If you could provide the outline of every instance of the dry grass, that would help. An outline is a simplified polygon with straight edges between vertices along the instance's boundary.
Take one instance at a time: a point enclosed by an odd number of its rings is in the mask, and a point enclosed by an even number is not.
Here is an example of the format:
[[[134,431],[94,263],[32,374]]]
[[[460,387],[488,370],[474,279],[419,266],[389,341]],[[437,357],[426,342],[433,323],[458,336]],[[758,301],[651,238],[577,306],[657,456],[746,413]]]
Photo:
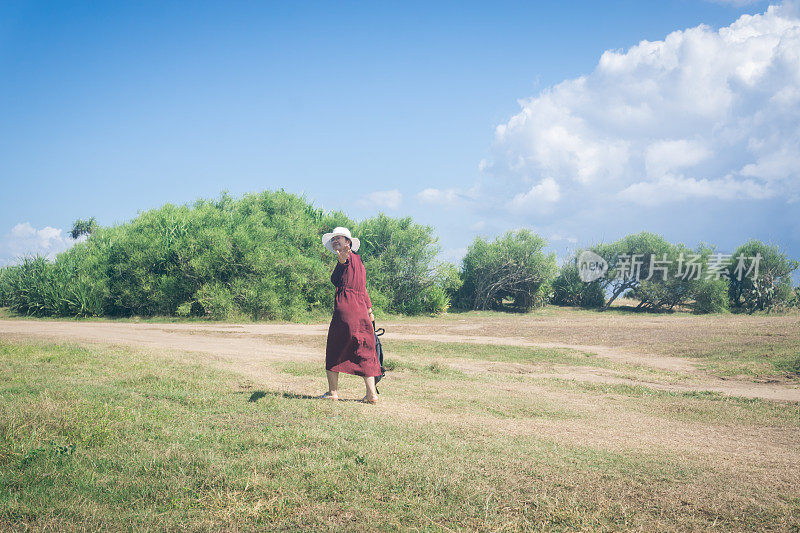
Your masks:
[[[777,378],[794,379],[800,377],[800,314],[770,315],[734,315],[648,314],[610,311],[603,313],[565,308],[549,307],[544,310],[526,314],[472,313],[455,313],[443,319],[423,319],[399,321],[392,324],[392,333],[427,333],[520,338],[524,340],[568,344],[593,344],[617,348],[633,353],[652,353],[670,357],[699,359],[702,368],[719,375],[747,377],[751,379]]]
[[[433,365],[399,371],[386,379],[381,406],[311,400],[306,395],[321,379],[306,375],[307,369],[278,360],[242,367],[235,362],[176,352],[151,352],[14,342],[1,344],[0,371],[2,376],[0,522],[8,528],[61,529],[189,529],[372,530],[376,529],[583,530],[787,529],[798,527],[797,474],[791,466],[798,460],[796,406],[704,396],[664,395],[628,389],[590,390],[553,380],[504,379],[496,374],[470,376]],[[353,396],[356,380],[345,380],[343,394]],[[744,415],[718,418],[725,407],[741,411]]]
[[[380,385],[381,405],[310,400],[324,390],[324,326],[90,324],[97,329],[32,322],[27,335],[0,328],[0,527],[19,529],[171,529],[392,530],[405,529],[526,531],[625,530],[798,530],[800,519],[800,403],[740,397],[704,389],[710,378],[701,368],[690,373],[621,362],[575,350],[395,339],[404,334],[480,335],[566,343],[607,342],[612,349],[631,350],[630,340],[657,334],[675,318],[705,321],[704,317],[621,315],[586,316],[585,312],[553,309],[537,315],[470,314],[390,323],[385,343],[390,371]],[[719,317],[720,322],[689,326],[688,339],[706,332],[706,345],[725,346],[725,334],[744,336],[748,326],[778,350],[789,349],[798,334],[787,329],[794,317]],[[362,379],[342,375],[340,396],[350,399],[363,397]],[[748,379],[717,381],[768,390],[792,384],[757,384]],[[680,343],[666,335],[646,348],[669,358],[656,347]],[[591,337],[613,324],[637,331]],[[61,336],[59,344],[31,342],[35,334]],[[77,331],[82,344],[64,344],[68,331]],[[103,336],[138,348],[104,346]],[[562,329],[561,321],[571,321],[584,336]],[[684,347],[692,359],[704,357]],[[188,342],[191,352],[174,348]]]

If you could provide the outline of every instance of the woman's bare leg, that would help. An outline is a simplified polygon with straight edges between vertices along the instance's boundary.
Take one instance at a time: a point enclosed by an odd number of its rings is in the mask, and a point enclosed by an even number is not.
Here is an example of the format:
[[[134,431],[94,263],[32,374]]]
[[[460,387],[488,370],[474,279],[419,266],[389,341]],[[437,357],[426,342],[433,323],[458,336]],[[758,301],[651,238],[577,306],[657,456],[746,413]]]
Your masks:
[[[366,389],[366,395],[364,399],[369,401],[376,400],[378,396],[376,391],[375,378],[374,376],[364,376],[364,378]]]
[[[333,397],[338,398],[338,381],[339,373],[332,371],[326,369],[327,379],[329,387],[329,391],[322,396],[324,397]]]

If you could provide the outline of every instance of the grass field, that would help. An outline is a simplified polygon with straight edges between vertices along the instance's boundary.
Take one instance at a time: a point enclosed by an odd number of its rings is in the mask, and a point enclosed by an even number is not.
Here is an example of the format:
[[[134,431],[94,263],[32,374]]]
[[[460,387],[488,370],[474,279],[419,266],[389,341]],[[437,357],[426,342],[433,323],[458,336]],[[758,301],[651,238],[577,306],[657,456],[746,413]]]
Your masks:
[[[321,364],[324,335],[268,334],[252,341],[291,347],[308,357],[262,356],[247,359],[229,354],[116,344],[43,339],[0,332],[0,530],[251,530],[485,530],[489,531],[662,530],[800,530],[800,403],[734,396],[702,389],[703,380],[721,377],[753,386],[773,386],[757,382],[770,375],[787,388],[797,383],[797,376],[755,356],[760,350],[790,361],[800,333],[791,331],[793,317],[722,317],[716,322],[693,316],[595,315],[569,310],[514,316],[484,313],[394,322],[384,342],[390,372],[380,386],[381,405],[313,400],[325,387]],[[648,352],[699,362],[697,372],[678,372],[572,349],[393,339],[392,333],[431,331],[600,344],[618,349],[646,348]],[[342,376],[341,397],[358,399],[364,394],[360,378]],[[625,318],[625,332],[610,327]],[[719,357],[733,344],[742,349]],[[675,383],[693,390],[670,389]],[[761,343],[741,341],[760,336]]]

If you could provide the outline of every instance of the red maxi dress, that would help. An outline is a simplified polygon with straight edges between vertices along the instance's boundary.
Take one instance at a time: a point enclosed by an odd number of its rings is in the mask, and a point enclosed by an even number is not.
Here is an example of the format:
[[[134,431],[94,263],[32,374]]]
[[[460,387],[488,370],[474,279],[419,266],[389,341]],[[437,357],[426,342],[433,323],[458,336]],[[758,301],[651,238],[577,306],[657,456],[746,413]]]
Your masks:
[[[326,351],[326,370],[367,377],[381,375],[380,366],[375,346],[374,328],[369,318],[368,310],[371,306],[371,301],[366,289],[366,272],[360,256],[351,252],[348,259],[344,264],[338,262],[331,276],[331,281],[336,287],[336,291],[333,316],[328,331]]]

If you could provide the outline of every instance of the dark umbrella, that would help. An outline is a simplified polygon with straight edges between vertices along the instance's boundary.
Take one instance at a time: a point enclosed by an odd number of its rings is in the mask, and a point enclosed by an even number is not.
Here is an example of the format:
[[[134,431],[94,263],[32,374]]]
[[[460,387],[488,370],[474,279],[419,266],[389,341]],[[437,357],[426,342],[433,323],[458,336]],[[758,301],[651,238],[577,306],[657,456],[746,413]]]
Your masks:
[[[385,370],[383,362],[383,351],[381,343],[379,337],[385,333],[385,328],[375,328],[375,323],[373,320],[373,327],[375,331],[375,346],[379,361],[381,371],[381,375],[375,377],[375,385],[379,382],[385,374]],[[376,393],[380,394],[379,393],[376,385]]]

